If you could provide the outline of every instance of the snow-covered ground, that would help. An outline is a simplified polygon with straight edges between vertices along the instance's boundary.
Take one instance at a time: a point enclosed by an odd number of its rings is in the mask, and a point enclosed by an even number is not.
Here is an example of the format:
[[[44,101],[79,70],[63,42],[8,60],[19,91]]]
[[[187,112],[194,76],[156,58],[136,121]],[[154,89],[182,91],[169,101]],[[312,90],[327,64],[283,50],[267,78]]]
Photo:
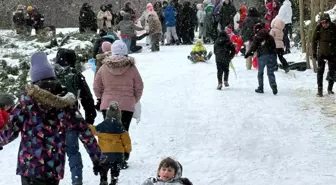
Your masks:
[[[336,111],[333,97],[316,98],[316,75],[310,70],[303,72],[294,71],[295,77],[280,71],[276,73],[279,91],[278,95],[274,96],[267,84],[268,80],[265,72],[265,94],[257,94],[253,91],[257,86],[257,70],[246,71],[245,66],[245,61],[243,57],[235,57],[234,62],[237,72],[237,77],[231,72],[229,81],[231,86],[220,91],[216,90],[217,83],[214,57],[207,63],[192,64],[186,57],[191,50],[192,46],[169,46],[162,47],[160,52],[152,53],[145,49],[142,53],[134,54],[140,72],[143,78],[145,87],[142,99],[142,121],[138,124],[133,120],[130,130],[133,148],[129,162],[130,168],[121,172],[120,179],[120,185],[131,185],[140,184],[147,178],[155,175],[160,160],[165,157],[170,156],[180,161],[183,166],[183,176],[188,177],[196,185],[309,185],[330,185],[336,183],[336,130],[334,118]],[[20,177],[15,175],[16,159],[19,143],[19,139],[4,147],[0,154],[0,185],[15,184],[20,184]],[[82,146],[82,152],[84,163],[84,185],[99,185],[99,177],[93,175],[91,161]],[[65,178],[61,181],[61,185],[71,184],[70,172],[67,165]],[[290,61],[300,60],[301,56],[298,52],[284,56]],[[93,82],[93,73],[90,69],[84,72],[88,82],[91,87]],[[100,113],[95,123],[102,121],[102,117]],[[208,50],[212,50],[212,46],[206,46]]]

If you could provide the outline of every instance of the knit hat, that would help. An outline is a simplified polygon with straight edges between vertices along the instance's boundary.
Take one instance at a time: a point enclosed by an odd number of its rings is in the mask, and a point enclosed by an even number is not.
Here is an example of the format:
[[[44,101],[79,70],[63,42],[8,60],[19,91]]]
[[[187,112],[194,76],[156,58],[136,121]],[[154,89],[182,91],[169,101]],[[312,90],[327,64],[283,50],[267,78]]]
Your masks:
[[[31,61],[30,76],[33,83],[44,79],[51,78],[56,78],[56,76],[53,68],[49,62],[45,53],[40,51],[35,53],[31,56]]]
[[[148,3],[146,7],[148,11],[153,11],[153,5],[150,3]]]
[[[109,106],[106,112],[106,119],[110,119],[112,120],[113,118],[117,120],[120,124],[121,122],[121,111],[120,111],[118,102],[114,101],[112,101]]]
[[[33,11],[33,7],[32,6],[28,6],[27,9],[28,13],[29,12]]]
[[[111,47],[112,51],[112,56],[127,56],[128,54],[128,49],[126,45],[123,41],[119,40],[116,40],[112,45]]]
[[[102,52],[106,53],[104,52],[110,52],[111,50],[111,46],[113,45],[109,42],[105,41],[102,43],[101,49],[102,47]]]

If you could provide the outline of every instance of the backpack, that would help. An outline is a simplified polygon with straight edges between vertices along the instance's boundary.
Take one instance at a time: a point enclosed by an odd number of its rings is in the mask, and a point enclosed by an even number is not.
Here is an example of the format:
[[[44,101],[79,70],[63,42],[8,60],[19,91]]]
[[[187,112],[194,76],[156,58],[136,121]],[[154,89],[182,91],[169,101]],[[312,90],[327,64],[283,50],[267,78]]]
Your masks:
[[[74,94],[77,100],[80,96],[80,76],[77,70],[69,66],[65,67],[63,67],[57,64],[55,67],[55,73],[57,78],[61,84],[64,89],[68,92],[70,92]]]

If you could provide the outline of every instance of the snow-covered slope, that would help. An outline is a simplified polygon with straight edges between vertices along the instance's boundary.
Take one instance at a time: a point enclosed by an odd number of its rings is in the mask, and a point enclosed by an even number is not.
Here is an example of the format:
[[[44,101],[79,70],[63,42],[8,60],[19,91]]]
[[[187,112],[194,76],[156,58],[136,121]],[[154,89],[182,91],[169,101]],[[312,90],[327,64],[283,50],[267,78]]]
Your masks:
[[[265,76],[265,94],[257,94],[253,91],[257,86],[257,70],[246,71],[245,66],[245,60],[241,57],[234,58],[234,62],[237,72],[237,77],[231,72],[229,81],[231,86],[221,91],[217,91],[216,68],[214,58],[207,63],[191,64],[186,57],[191,50],[191,46],[161,47],[161,52],[153,53],[146,50],[142,53],[131,55],[136,58],[137,65],[143,78],[145,87],[143,97],[141,101],[143,106],[142,120],[138,125],[133,121],[130,130],[133,147],[129,163],[131,168],[121,171],[120,180],[120,185],[133,185],[140,184],[147,178],[155,175],[160,160],[165,157],[170,156],[180,161],[184,168],[183,176],[188,177],[196,185],[298,185],[322,185],[335,183],[336,160],[335,158],[336,150],[334,117],[329,117],[335,110],[334,97],[328,96],[320,99],[315,97],[316,89],[316,76],[312,71],[300,72],[295,72],[296,78],[281,71],[276,73],[279,90],[279,94],[274,96],[268,86],[266,72]],[[19,139],[5,147],[0,153],[0,185],[15,184],[20,184],[20,178],[15,175],[16,157],[19,144]],[[84,185],[99,185],[99,177],[92,175],[92,165],[83,147],[82,152],[84,163]],[[67,165],[65,178],[61,181],[61,185],[71,184],[70,173]],[[91,88],[93,81],[93,72],[87,69],[84,73]],[[294,53],[284,56],[290,60],[296,60],[300,58],[300,54]],[[95,123],[102,121],[102,117],[100,113]],[[208,50],[212,50],[212,46],[206,46]]]

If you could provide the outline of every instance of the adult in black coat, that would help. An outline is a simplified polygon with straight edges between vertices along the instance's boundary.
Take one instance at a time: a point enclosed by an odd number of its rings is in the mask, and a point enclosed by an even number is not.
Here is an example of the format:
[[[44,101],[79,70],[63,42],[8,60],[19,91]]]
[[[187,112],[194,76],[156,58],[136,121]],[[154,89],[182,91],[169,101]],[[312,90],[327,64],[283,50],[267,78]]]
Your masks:
[[[85,31],[89,30],[96,33],[97,31],[97,21],[96,16],[92,9],[92,6],[87,3],[84,3],[81,8],[80,10],[79,21],[79,29],[80,33],[84,33]]]
[[[223,4],[220,11],[220,21],[219,21],[221,26],[221,30],[224,30],[225,28],[225,27],[229,26],[233,27],[234,25],[233,19],[237,12],[236,9],[232,3],[232,0],[224,0]]]
[[[192,44],[193,38],[190,37],[192,36],[191,32],[194,32],[193,28],[193,24],[192,20],[193,10],[192,10],[190,2],[186,2],[183,4],[183,8],[180,17],[182,25],[181,34],[182,40],[184,45],[185,44]]]
[[[251,41],[249,42],[253,41],[253,35],[254,37],[253,29],[256,24],[261,22],[260,14],[259,13],[256,8],[252,7],[251,6],[248,10],[248,14],[247,17],[243,23],[242,28],[240,33],[242,36],[244,42]]]

